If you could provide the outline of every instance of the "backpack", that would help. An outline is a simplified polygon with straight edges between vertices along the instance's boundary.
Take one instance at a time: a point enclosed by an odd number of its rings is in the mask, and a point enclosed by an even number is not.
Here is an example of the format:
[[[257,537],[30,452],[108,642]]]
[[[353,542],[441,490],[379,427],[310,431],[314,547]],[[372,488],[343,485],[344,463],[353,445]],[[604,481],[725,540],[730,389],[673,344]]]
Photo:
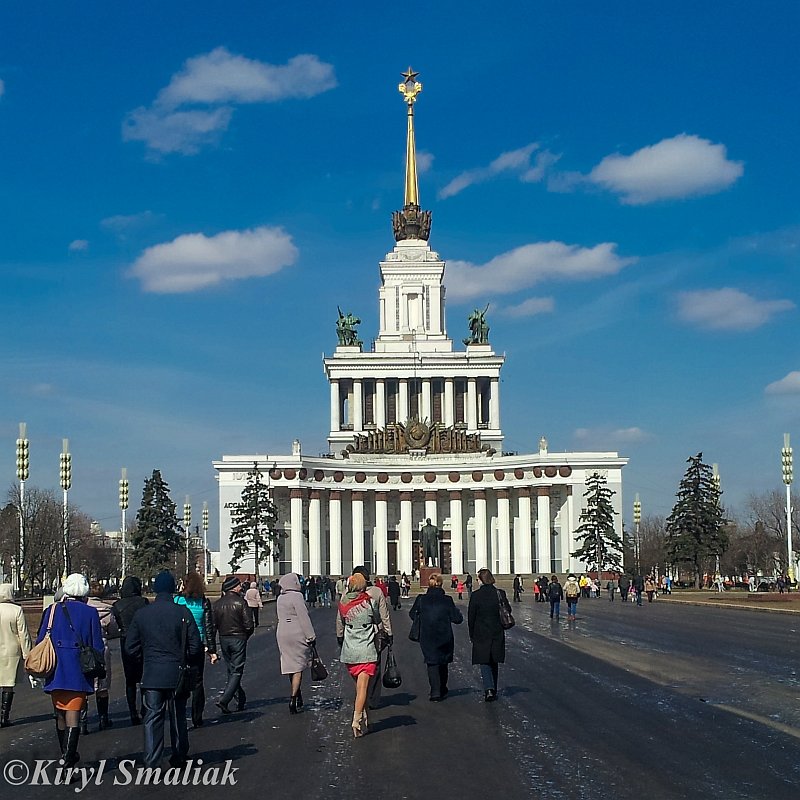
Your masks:
[[[580,589],[577,583],[573,581],[569,581],[571,582],[567,582],[566,587],[565,593],[567,598],[574,598],[580,596]]]

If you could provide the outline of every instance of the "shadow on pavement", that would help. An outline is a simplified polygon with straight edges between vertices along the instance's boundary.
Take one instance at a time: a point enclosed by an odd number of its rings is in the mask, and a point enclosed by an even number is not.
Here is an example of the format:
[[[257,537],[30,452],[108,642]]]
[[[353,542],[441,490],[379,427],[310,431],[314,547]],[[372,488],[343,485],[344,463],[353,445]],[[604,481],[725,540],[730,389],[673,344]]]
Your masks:
[[[409,715],[397,715],[378,721],[374,723],[370,722],[370,733],[375,733],[396,728],[417,725],[417,719]]]

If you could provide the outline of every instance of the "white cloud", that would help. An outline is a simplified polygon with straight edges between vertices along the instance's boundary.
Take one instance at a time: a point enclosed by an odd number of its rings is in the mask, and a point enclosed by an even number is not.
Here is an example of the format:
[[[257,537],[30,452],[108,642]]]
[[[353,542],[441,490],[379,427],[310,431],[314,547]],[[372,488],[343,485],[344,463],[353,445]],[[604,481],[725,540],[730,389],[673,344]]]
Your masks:
[[[464,261],[450,261],[447,266],[447,285],[448,297],[456,301],[479,297],[510,293],[529,287],[546,280],[585,280],[616,273],[637,259],[630,257],[624,258],[616,254],[616,243],[602,243],[589,248],[553,241],[527,244],[495,257],[482,266]]]
[[[89,242],[84,239],[77,239],[70,242],[67,249],[71,252],[80,252],[88,250],[89,246]]]
[[[800,394],[800,371],[791,371],[783,378],[770,384],[765,387],[765,393],[772,395]]]
[[[755,329],[767,323],[775,314],[793,309],[795,305],[791,300],[759,300],[737,289],[727,287],[719,289],[680,292],[677,298],[679,319],[712,330],[746,331]]]
[[[227,128],[232,115],[232,109],[223,107],[212,110],[169,111],[159,107],[149,108],[142,107],[130,112],[123,123],[123,141],[144,141],[151,150],[166,154],[176,152],[185,155],[195,155],[204,146],[216,143],[221,135]]]
[[[159,215],[155,214],[150,210],[127,215],[115,215],[105,218],[100,221],[100,226],[105,229],[121,234],[134,228],[138,228],[150,224],[159,218]]]
[[[417,168],[418,174],[423,174],[428,172],[431,169],[435,156],[429,152],[425,151],[421,151],[417,153]]]
[[[497,176],[505,173],[515,175],[523,182],[537,182],[542,180],[550,167],[558,160],[558,156],[546,150],[539,150],[539,143],[530,143],[524,147],[503,153],[486,167],[467,170],[458,175],[439,191],[438,198],[445,199],[455,195],[472,185],[488,181]],[[533,164],[531,164],[532,154],[538,151]]]
[[[693,135],[681,134],[643,148],[628,156],[617,154],[607,156],[585,177],[588,182],[622,195],[622,203],[638,205],[662,200],[709,194],[724,190],[743,175],[743,163],[728,160],[725,146]]]
[[[532,316],[544,313],[552,313],[555,307],[555,303],[553,297],[531,297],[516,305],[504,307],[500,312],[506,316],[515,318],[519,318]]]
[[[145,291],[159,293],[178,293],[194,291],[226,281],[267,276],[295,262],[299,253],[290,236],[282,229],[263,226],[242,231],[226,231],[210,237],[200,233],[182,235],[172,241],[147,248],[134,263],[129,274],[139,279]]]
[[[637,426],[614,429],[606,427],[590,428],[577,428],[573,433],[573,439],[578,442],[584,442],[595,446],[604,447],[619,444],[633,444],[651,439],[652,435]]]
[[[137,108],[126,116],[122,128],[123,141],[144,141],[151,151],[162,153],[178,152],[187,155],[195,154],[205,145],[214,144],[228,127],[235,104],[279,101],[288,98],[308,98],[335,87],[336,81],[332,65],[322,62],[314,55],[304,54],[293,57],[284,65],[273,65],[230,53],[224,46],[207,53],[188,59],[182,68],[159,93],[151,106]]]

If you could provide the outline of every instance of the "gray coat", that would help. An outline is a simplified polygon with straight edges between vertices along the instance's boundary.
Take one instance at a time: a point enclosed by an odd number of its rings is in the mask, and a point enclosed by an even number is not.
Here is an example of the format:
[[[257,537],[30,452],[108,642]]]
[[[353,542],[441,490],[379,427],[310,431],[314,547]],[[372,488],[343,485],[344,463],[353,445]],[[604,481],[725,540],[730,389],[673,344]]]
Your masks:
[[[283,577],[280,582],[282,591],[276,602],[278,624],[276,636],[281,658],[281,674],[288,675],[301,672],[310,665],[311,655],[309,643],[315,640],[316,636],[310,619],[305,601],[299,587],[299,582],[294,574]],[[296,589],[292,580],[285,580],[295,577]]]
[[[349,592],[343,596],[340,603],[336,621],[337,637],[343,638],[340,662],[348,665],[378,662],[378,652],[375,640],[377,630],[382,623],[380,611],[375,601],[368,592],[356,594]]]

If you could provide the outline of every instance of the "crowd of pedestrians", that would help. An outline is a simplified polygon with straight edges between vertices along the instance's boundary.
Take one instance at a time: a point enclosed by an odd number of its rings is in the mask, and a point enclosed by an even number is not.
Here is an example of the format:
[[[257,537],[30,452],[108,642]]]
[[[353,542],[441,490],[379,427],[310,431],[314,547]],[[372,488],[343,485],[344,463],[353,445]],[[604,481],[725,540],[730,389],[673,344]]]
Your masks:
[[[94,694],[100,731],[110,727],[109,706],[112,675],[109,641],[119,638],[126,699],[131,726],[143,725],[145,767],[159,766],[164,756],[166,725],[171,739],[170,766],[185,765],[189,750],[187,706],[193,729],[203,726],[206,702],[205,665],[225,661],[226,685],[214,703],[223,715],[244,711],[248,700],[242,685],[249,641],[259,624],[264,592],[275,594],[280,672],[288,678],[289,714],[303,711],[302,680],[316,656],[316,633],[309,609],[336,606],[335,631],[340,650],[339,660],[354,682],[352,733],[358,739],[369,731],[369,711],[380,706],[384,659],[394,643],[391,611],[399,611],[411,591],[411,575],[372,580],[365,566],[357,566],[348,578],[306,577],[290,573],[273,582],[244,581],[233,575],[222,581],[220,598],[213,605],[205,593],[207,585],[198,573],[187,574],[179,589],[171,572],[161,572],[152,583],[153,601],[144,598],[141,580],[134,576],[124,578],[117,602],[109,603],[100,584],[90,584],[77,573],[65,579],[54,600],[43,612],[34,645],[50,641],[55,653],[55,668],[42,678],[42,688],[51,698],[61,765],[69,767],[79,763],[78,743],[89,730],[89,697]],[[474,592],[472,575],[450,576],[450,589],[468,601],[466,616],[472,664],[479,666],[485,702],[493,702],[498,696],[499,665],[505,662],[506,636],[502,607],[508,603],[489,569],[480,569]],[[429,576],[425,593],[417,595],[408,611],[426,669],[431,702],[442,702],[449,694],[449,668],[455,653],[454,625],[462,625],[465,616],[445,589],[443,576],[437,572]],[[18,663],[28,657],[33,646],[21,607],[14,603],[10,584],[1,584],[0,595],[0,728],[10,725]],[[549,603],[550,618],[558,622],[565,601],[568,620],[575,621],[579,599],[600,595],[601,584],[590,576],[569,574],[563,585],[557,575],[537,577],[532,583],[534,602]],[[612,603],[618,591],[624,604],[631,595],[639,606],[644,595],[651,603],[659,590],[672,589],[650,576],[608,578],[605,588]],[[522,577],[513,578],[514,601],[520,602],[525,589]],[[86,650],[91,651],[100,668],[87,669]]]

